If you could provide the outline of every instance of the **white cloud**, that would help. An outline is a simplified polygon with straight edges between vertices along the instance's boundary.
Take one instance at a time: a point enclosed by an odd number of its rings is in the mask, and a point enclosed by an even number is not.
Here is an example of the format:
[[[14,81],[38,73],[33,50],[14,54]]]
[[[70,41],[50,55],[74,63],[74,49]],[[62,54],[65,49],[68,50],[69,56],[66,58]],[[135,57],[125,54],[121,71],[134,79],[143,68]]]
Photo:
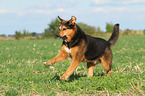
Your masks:
[[[8,11],[6,10],[0,10],[0,13],[6,13]]]
[[[39,9],[37,10],[33,10],[35,11],[31,10],[30,9],[29,13],[38,13],[47,14],[49,12],[44,10]]]
[[[58,10],[57,8],[57,12],[64,12],[64,9],[63,8],[59,8]]]
[[[112,0],[92,0],[92,2],[96,5],[105,4],[112,3]]]
[[[109,11],[116,11],[120,12],[127,11],[127,8],[121,7],[116,7],[118,8],[114,8]]]
[[[60,12],[60,13],[66,11],[62,8],[60,8],[51,10],[37,9],[33,10],[35,9],[30,10],[32,9],[25,11],[20,11],[6,10],[1,10],[0,8],[0,14],[7,14],[5,13],[12,14],[17,14],[15,15],[22,17],[20,16],[24,16],[28,14],[51,14],[55,13]]]
[[[6,10],[4,10],[0,9],[0,14],[3,13],[12,13],[12,11]]]
[[[21,12],[17,12],[15,13],[19,16],[23,16],[29,14],[51,14],[55,12],[54,10],[46,10],[39,9],[35,10],[30,10]]]
[[[101,7],[103,8],[100,7],[99,8],[95,8],[93,11],[98,13],[99,12],[106,13],[115,12],[119,12],[128,11],[131,10],[123,7],[119,7],[108,9]]]
[[[113,7],[109,8],[99,7],[98,8],[94,8],[93,11],[93,12],[98,13],[104,13],[105,14],[114,13],[118,14],[119,13],[123,14],[126,13],[124,14],[131,13],[129,14],[138,13],[144,13],[145,12],[145,8],[135,8],[133,11],[131,6],[131,8],[125,7]]]
[[[18,16],[22,16],[25,15],[25,12],[18,12],[17,14]]]
[[[103,13],[116,12],[121,12],[119,13],[124,12],[130,12],[128,13],[133,12],[140,12],[138,11],[142,12],[141,11],[143,12],[145,9],[145,8],[140,6],[143,6],[139,4],[144,4],[145,2],[145,0],[117,0],[119,1],[111,0],[93,0],[94,4],[96,4],[96,8],[93,9],[94,12],[98,13],[99,12]],[[102,7],[99,6],[98,8],[98,5],[108,5],[106,6],[100,6]],[[126,6],[121,6],[124,5]]]
[[[36,7],[41,8],[50,8],[52,6],[49,4],[39,4],[41,5],[37,5]]]
[[[96,8],[92,11],[97,12],[101,12],[106,13],[106,11],[102,8]]]
[[[111,5],[109,4],[122,5],[126,5],[140,3],[145,3],[145,0],[92,0],[93,4],[98,5],[109,5],[107,4]]]
[[[141,3],[145,3],[145,0],[128,0],[124,1],[121,1],[122,3],[127,5],[130,4]]]

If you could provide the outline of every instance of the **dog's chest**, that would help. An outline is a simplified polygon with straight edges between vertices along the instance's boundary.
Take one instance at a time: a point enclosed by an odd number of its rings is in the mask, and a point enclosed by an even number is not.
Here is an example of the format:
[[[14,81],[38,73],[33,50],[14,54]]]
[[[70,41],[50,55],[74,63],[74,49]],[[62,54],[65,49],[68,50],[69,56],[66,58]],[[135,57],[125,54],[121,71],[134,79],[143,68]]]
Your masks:
[[[68,53],[71,53],[71,49],[70,49],[67,47],[65,47],[65,51]]]

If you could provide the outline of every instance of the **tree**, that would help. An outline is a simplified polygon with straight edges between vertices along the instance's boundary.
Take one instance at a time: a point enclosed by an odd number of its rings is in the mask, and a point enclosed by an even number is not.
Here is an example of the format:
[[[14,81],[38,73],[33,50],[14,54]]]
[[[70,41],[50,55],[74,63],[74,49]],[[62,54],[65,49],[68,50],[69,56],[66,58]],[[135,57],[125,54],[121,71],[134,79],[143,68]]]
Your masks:
[[[59,25],[60,23],[58,19],[56,18],[54,21],[53,19],[49,25],[48,23],[49,29],[49,31],[47,32],[52,32],[52,34],[50,33],[52,35],[53,33],[53,35],[56,39],[56,35],[59,31]],[[45,29],[45,31],[46,31],[46,30]]]
[[[106,26],[106,33],[112,33],[113,29],[113,25],[114,26],[112,23],[108,23],[107,21]]]
[[[97,32],[96,27],[87,25],[87,24],[81,22],[76,24],[87,34],[90,35],[96,35],[96,30]]]
[[[97,29],[97,33],[104,33],[104,31],[102,31],[100,27],[97,27],[96,31]]]
[[[2,37],[7,37],[5,36],[7,35],[4,34],[0,35]]]
[[[23,32],[23,36],[26,36],[27,34],[27,32],[24,28]]]
[[[55,38],[56,37],[48,28],[44,30],[43,38]]]
[[[20,31],[15,31],[15,37],[18,41],[22,36],[23,38],[23,36]]]

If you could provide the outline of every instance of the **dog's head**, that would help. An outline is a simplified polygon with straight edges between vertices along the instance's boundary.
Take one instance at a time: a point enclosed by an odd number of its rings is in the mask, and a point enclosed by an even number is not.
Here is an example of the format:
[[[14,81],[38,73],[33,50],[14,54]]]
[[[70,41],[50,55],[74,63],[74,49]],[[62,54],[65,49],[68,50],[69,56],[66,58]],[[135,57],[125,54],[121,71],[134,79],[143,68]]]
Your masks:
[[[65,41],[70,42],[72,37],[73,37],[76,31],[76,26],[75,21],[76,23],[76,17],[74,16],[73,15],[69,21],[66,21],[62,19],[58,16],[58,18],[60,22],[59,31],[57,35],[57,37],[63,39]]]

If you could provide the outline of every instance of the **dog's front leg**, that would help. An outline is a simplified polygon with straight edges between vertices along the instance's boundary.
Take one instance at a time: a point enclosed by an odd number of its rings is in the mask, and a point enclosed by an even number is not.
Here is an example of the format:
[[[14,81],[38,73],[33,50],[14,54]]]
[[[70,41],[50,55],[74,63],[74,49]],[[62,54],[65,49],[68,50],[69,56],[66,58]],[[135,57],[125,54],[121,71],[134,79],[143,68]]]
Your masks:
[[[81,62],[81,61],[76,60],[78,59],[73,59],[72,63],[71,64],[67,70],[63,75],[63,76],[60,77],[60,79],[65,80],[71,75],[76,68]]]
[[[63,45],[59,54],[55,57],[50,60],[50,61],[42,63],[46,66],[48,66],[53,64],[56,63],[66,60],[67,56],[68,58],[68,53],[66,52],[64,48],[66,47]]]

